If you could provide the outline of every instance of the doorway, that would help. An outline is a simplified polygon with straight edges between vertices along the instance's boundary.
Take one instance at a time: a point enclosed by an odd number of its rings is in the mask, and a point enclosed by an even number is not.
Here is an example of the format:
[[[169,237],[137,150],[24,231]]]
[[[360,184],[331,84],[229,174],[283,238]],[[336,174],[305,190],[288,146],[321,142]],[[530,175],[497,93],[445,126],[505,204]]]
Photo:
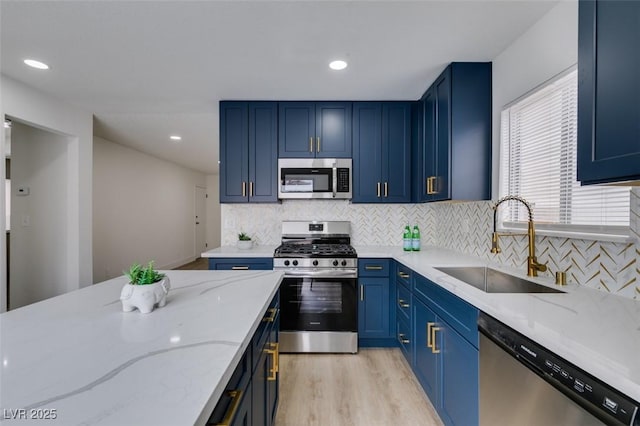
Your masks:
[[[10,215],[7,232],[10,256],[8,266],[9,274],[8,309],[14,309],[68,292],[68,199],[70,195],[68,191],[68,146],[69,139],[65,136],[35,127],[12,118],[11,123],[11,178]]]
[[[205,218],[206,211],[205,207],[206,203],[206,188],[197,186],[195,188],[195,252],[196,258],[199,258],[203,252],[207,251],[206,234],[206,216]]]

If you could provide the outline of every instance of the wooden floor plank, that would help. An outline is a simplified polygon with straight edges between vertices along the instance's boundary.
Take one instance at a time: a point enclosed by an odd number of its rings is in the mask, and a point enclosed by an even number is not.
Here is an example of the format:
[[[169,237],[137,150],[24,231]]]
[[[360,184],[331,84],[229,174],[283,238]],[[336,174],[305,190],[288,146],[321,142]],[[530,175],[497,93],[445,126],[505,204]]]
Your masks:
[[[280,354],[280,400],[275,426],[327,425],[346,426],[397,425],[407,426],[414,425],[442,425],[433,407],[415,378],[399,349],[361,349],[357,355],[345,354]]]

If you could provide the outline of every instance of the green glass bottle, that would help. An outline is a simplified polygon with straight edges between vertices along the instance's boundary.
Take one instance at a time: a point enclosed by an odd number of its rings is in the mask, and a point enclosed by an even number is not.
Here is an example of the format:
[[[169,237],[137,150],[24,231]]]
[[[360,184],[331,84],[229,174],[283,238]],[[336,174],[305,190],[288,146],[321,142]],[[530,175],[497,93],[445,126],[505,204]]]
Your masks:
[[[411,235],[411,246],[413,251],[420,251],[420,233],[419,229],[417,225],[413,226],[413,231]]]
[[[411,251],[412,249],[412,233],[409,225],[406,225],[403,235],[403,250],[406,251]]]

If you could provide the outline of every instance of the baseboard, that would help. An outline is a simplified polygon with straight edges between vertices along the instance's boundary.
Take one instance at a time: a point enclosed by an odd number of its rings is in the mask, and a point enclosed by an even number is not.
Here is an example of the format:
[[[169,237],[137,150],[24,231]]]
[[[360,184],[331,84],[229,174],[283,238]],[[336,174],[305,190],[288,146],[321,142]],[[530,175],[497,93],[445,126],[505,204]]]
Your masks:
[[[192,256],[182,260],[174,262],[160,266],[157,267],[157,269],[162,270],[170,270],[192,262],[199,258],[199,256]]]
[[[358,338],[358,346],[364,348],[371,348],[378,347],[385,348],[394,347],[398,347],[398,341],[394,338]]]

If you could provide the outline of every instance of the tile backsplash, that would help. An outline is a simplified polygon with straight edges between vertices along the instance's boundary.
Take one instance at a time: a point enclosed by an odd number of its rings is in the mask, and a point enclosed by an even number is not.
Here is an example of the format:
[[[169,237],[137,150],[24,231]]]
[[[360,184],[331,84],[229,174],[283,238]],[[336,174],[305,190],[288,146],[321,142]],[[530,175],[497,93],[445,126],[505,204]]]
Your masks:
[[[417,224],[421,230],[422,244],[434,245],[473,255],[508,266],[524,270],[527,256],[527,236],[501,238],[502,253],[495,255],[490,253],[490,236],[493,224],[492,202],[409,204],[352,204],[347,201],[321,200],[286,200],[279,204],[225,204],[221,205],[222,225],[222,245],[234,245],[237,238],[237,233],[243,231],[251,235],[257,244],[279,245],[281,233],[280,225],[283,220],[346,220],[351,222],[353,245],[401,245],[404,226]],[[632,243],[618,243],[537,235],[536,244],[538,260],[549,267],[548,276],[559,270],[567,271],[567,280],[621,296],[640,300],[640,243],[640,189],[633,189],[631,193],[631,234],[636,240]]]

